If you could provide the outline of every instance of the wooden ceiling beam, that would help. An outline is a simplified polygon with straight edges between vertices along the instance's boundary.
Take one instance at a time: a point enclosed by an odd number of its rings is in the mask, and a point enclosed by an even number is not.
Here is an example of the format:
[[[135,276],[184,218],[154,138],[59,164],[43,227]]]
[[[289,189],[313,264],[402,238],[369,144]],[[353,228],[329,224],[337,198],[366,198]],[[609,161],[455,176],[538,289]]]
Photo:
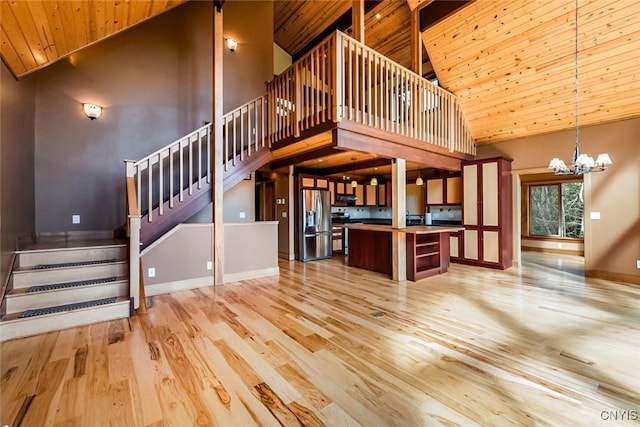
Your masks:
[[[270,169],[273,170],[292,165],[296,165],[303,162],[320,158],[338,154],[341,153],[332,146],[326,146],[320,148],[314,149],[283,158],[278,159],[270,163]]]
[[[416,10],[418,10],[418,11],[423,8],[434,2],[434,0],[407,0],[407,4],[412,12]]]
[[[358,162],[354,162],[333,167],[321,169],[316,170],[318,173],[323,176],[344,173],[351,173],[356,170],[371,168],[390,165],[391,163],[391,159],[385,158],[376,158]]]

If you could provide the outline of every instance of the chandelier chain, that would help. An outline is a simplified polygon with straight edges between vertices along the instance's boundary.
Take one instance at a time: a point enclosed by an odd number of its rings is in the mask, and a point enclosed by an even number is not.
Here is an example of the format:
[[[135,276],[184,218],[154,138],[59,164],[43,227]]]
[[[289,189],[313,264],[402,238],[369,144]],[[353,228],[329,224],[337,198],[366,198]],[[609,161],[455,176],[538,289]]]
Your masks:
[[[575,45],[574,60],[575,62],[574,67],[575,73],[574,77],[575,97],[575,114],[576,136],[576,146],[579,146],[579,117],[578,119],[579,111],[579,92],[578,69],[578,0],[575,0]]]

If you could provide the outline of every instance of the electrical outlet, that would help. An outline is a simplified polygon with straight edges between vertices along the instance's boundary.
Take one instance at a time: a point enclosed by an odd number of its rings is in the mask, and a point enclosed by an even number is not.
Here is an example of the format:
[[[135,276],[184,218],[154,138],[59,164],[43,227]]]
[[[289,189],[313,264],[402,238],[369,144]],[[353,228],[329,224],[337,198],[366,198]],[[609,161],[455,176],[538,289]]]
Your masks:
[[[148,268],[148,277],[150,278],[155,277],[156,273],[155,268]]]
[[[81,218],[80,220],[80,215],[75,214],[73,215],[72,216],[72,224],[80,224]]]
[[[282,214],[282,218],[287,218],[287,212],[284,212],[283,210]]]
[[[208,261],[207,264],[207,270],[212,270],[212,261]]]
[[[245,212],[239,212],[239,218],[244,219],[246,216]]]
[[[637,269],[640,269],[640,260],[637,260],[637,264],[636,265]]]

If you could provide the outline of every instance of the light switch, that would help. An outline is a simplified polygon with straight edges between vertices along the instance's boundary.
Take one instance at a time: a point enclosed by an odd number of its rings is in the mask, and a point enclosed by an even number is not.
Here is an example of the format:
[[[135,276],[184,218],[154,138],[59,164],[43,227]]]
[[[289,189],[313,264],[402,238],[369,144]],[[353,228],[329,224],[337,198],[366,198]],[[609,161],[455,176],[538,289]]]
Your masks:
[[[591,212],[590,214],[590,218],[593,220],[600,220],[601,218],[601,213],[599,212]]]
[[[156,273],[155,268],[148,268],[148,277],[150,278],[155,277]]]
[[[244,219],[246,216],[245,212],[239,212],[239,218]]]
[[[72,216],[72,224],[80,224],[80,215],[75,214],[73,215]]]
[[[282,213],[282,218],[287,218],[287,213],[288,212],[284,211]]]

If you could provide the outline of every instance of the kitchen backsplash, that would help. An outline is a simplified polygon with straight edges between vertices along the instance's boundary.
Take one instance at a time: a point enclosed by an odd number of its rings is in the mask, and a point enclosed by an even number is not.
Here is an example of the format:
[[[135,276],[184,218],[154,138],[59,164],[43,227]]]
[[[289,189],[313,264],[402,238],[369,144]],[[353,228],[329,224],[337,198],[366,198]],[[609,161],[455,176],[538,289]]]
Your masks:
[[[351,219],[391,219],[391,208],[367,207],[332,207],[331,210],[332,213],[348,213]]]
[[[391,208],[367,207],[331,207],[331,213],[348,213],[351,219],[391,219],[392,217]],[[459,205],[431,205],[428,212],[432,213],[432,220],[437,220],[462,221],[462,207]],[[415,214],[410,212],[411,216]]]
[[[432,220],[439,220],[458,221],[462,221],[462,207],[459,205],[451,206],[453,205],[429,205],[429,211],[432,215]]]

